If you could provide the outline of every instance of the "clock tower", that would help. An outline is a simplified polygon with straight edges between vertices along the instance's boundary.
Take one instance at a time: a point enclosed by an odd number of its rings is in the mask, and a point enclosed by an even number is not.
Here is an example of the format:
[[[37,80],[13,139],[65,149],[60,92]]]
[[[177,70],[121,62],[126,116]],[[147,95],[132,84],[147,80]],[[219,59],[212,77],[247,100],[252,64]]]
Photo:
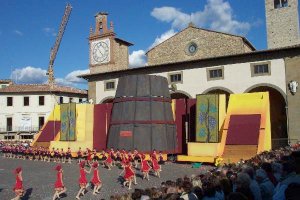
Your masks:
[[[95,24],[95,30],[90,29],[89,42],[89,65],[91,73],[103,73],[113,71],[117,71],[127,69],[129,64],[129,60],[128,47],[132,45],[132,44],[116,37],[116,35],[113,29],[113,24],[114,23],[110,22],[110,27],[108,27],[107,18],[108,14],[104,12],[100,12],[95,15],[96,26]]]

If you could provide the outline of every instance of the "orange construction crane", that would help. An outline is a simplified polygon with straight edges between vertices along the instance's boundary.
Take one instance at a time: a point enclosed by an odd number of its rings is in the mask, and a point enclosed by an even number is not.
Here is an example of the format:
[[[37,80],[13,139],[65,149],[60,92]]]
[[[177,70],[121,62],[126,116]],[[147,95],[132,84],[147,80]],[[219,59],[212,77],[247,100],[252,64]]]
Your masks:
[[[67,4],[65,10],[61,23],[59,29],[54,46],[51,48],[50,55],[50,59],[47,73],[48,77],[48,83],[52,88],[54,84],[54,74],[53,67],[56,56],[62,39],[63,35],[65,31],[66,26],[68,22],[69,18],[72,8],[70,4]]]

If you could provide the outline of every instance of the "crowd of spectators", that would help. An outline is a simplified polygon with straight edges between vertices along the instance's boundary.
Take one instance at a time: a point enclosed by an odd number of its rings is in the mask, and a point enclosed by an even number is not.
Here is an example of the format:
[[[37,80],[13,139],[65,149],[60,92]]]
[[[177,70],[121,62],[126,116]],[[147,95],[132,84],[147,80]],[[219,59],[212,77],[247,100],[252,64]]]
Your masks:
[[[137,200],[158,199],[175,200],[179,199],[188,200],[226,200],[269,200],[300,199],[300,144],[261,153],[248,160],[242,160],[237,163],[224,164],[209,171],[199,171],[199,174],[188,177],[177,178],[176,180],[170,180],[163,182],[159,188],[137,189],[130,193],[119,195],[120,194],[111,196],[110,200]]]

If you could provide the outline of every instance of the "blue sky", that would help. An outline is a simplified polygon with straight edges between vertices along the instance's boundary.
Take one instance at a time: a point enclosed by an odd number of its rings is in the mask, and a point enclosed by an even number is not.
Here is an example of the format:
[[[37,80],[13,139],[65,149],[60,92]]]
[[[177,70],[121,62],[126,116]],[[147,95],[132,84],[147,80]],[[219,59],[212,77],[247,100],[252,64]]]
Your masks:
[[[75,77],[79,74],[88,72],[88,41],[89,29],[95,25],[94,15],[101,10],[109,13],[108,20],[114,22],[114,29],[118,37],[135,44],[130,49],[130,63],[133,67],[145,65],[146,61],[144,54],[149,48],[159,43],[186,27],[191,20],[199,27],[243,35],[258,49],[266,49],[265,9],[263,0],[145,0],[72,0],[68,1],[60,0],[0,0],[0,79],[7,79],[12,77],[17,83],[42,83],[46,81],[45,71],[48,67],[50,49],[54,43],[64,10],[67,2],[71,3],[73,9],[54,64],[54,71],[57,82],[82,88],[87,88],[87,83]]]

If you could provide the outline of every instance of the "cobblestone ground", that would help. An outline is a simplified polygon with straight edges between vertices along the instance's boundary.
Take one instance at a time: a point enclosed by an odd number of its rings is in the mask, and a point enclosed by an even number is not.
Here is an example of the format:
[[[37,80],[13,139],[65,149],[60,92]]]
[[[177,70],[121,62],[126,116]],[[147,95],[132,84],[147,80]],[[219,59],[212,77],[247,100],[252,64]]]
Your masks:
[[[8,200],[14,197],[12,189],[14,187],[15,177],[13,170],[20,165],[23,169],[23,182],[26,194],[22,199],[41,200],[51,200],[54,192],[54,184],[56,177],[56,172],[54,169],[56,163],[50,163],[37,161],[10,159],[0,157],[0,200]],[[162,166],[161,178],[160,179],[150,174],[150,181],[142,180],[141,172],[137,169],[137,179],[138,185],[132,187],[131,192],[136,188],[160,187],[161,182],[168,180],[174,180],[179,177],[189,176],[193,174],[198,174],[204,171],[201,169],[192,168],[190,164],[185,164],[167,163]],[[92,195],[92,189],[89,188],[89,192],[80,199],[92,200],[101,199],[109,199],[110,195],[127,193],[129,190],[123,187],[120,181],[122,179],[119,175],[122,171],[115,166],[112,170],[108,170],[100,166],[99,169],[101,178],[103,185],[101,193],[96,196]],[[79,168],[77,164],[76,165],[74,160],[72,164],[62,164],[64,175],[63,181],[67,189],[66,196],[62,200],[74,200],[79,188],[78,184],[79,172]],[[92,177],[92,173],[87,175],[89,181]]]

